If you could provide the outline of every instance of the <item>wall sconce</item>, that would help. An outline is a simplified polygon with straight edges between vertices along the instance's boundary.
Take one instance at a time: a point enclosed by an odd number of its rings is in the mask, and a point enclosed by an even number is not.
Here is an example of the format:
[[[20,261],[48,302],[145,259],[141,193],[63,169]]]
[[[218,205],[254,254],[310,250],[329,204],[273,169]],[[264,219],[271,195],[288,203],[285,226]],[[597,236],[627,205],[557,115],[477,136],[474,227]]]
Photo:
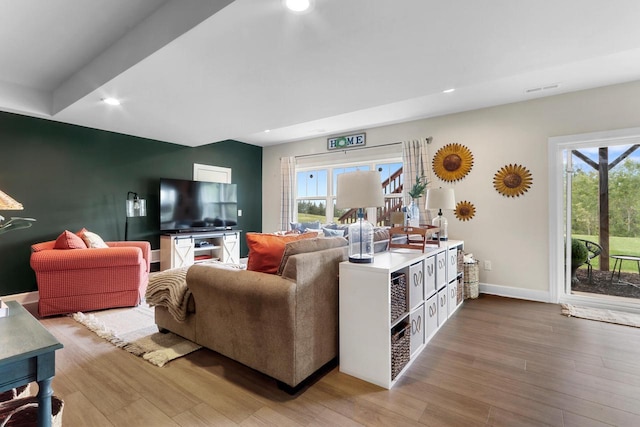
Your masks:
[[[131,217],[144,217],[147,215],[146,210],[146,200],[139,197],[137,193],[129,191],[127,194],[126,205],[126,211],[125,234],[125,241],[128,240],[128,219]]]

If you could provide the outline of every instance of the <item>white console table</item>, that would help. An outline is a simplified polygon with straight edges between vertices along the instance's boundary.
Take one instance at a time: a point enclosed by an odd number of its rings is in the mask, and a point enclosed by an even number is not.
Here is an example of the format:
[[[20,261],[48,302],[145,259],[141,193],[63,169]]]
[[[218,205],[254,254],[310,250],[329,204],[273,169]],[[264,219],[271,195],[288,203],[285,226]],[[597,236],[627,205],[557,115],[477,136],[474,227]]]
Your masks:
[[[162,235],[160,241],[160,249],[161,253],[160,266],[160,270],[188,266],[198,263],[212,261],[240,264],[240,230],[224,230],[224,231],[189,233],[179,233]]]
[[[362,264],[344,262],[340,264],[339,312],[340,326],[340,371],[386,388],[391,388],[439,329],[463,302],[463,270],[458,262],[459,251],[463,248],[463,241],[446,241],[439,247],[427,247],[424,253],[409,249],[394,249],[388,252],[374,254],[374,263]],[[392,341],[392,336],[402,336],[401,340]]]

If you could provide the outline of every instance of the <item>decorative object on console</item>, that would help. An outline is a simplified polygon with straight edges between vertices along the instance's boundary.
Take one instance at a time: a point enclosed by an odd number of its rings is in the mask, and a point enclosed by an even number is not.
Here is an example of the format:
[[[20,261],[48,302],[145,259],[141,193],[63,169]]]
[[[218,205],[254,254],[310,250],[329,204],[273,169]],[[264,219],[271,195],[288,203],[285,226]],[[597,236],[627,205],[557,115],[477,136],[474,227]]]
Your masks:
[[[417,227],[408,226],[392,227],[389,230],[389,242],[388,246],[390,250],[397,248],[410,249],[419,249],[424,253],[427,244],[433,244],[440,246],[440,240],[428,240],[428,236],[435,230],[429,231],[436,228],[434,226],[426,225],[425,226]],[[403,241],[399,242],[394,241],[397,235],[405,235]]]
[[[471,202],[467,201],[460,201],[456,206],[454,213],[457,219],[461,221],[467,221],[473,218],[475,214],[476,210],[475,206]]]
[[[33,218],[11,217],[6,223],[4,217],[0,215],[0,235],[9,231],[25,228],[28,228],[32,226],[32,222],[37,221]],[[5,210],[23,210],[23,205],[0,190],[0,211]]]
[[[382,191],[380,175],[378,171],[356,171],[338,175],[336,205],[337,209],[358,208],[358,220],[349,227],[349,261],[355,263],[372,263],[374,251],[374,234],[372,224],[364,219],[364,208],[375,207],[380,207],[384,205],[384,200]]]
[[[142,217],[146,216],[146,200],[139,197],[137,193],[129,191],[127,194],[126,205],[126,214],[125,231],[125,235],[124,240],[127,241],[128,239],[128,222],[130,217]],[[129,196],[133,196],[132,198]]]
[[[438,235],[439,240],[448,240],[448,220],[443,216],[442,211],[444,209],[452,210],[456,209],[454,190],[450,188],[439,188],[437,189],[428,189],[427,194],[426,209],[438,209],[438,216],[433,220],[432,225],[439,228]]]
[[[416,227],[419,226],[420,220],[420,210],[418,204],[418,199],[424,194],[427,184],[426,177],[416,175],[416,179],[414,184],[408,193],[411,198],[411,202],[407,208],[407,225]]]
[[[444,181],[449,182],[453,182],[464,178],[470,171],[473,165],[473,155],[467,147],[456,143],[452,143],[444,146],[437,151],[433,159],[433,166],[435,174]]]
[[[501,194],[508,197],[518,197],[528,191],[532,183],[532,176],[529,170],[524,166],[516,164],[510,164],[501,168],[494,176],[494,188]]]
[[[403,212],[399,211],[395,211],[390,213],[390,222],[392,227],[405,225],[405,215]]]

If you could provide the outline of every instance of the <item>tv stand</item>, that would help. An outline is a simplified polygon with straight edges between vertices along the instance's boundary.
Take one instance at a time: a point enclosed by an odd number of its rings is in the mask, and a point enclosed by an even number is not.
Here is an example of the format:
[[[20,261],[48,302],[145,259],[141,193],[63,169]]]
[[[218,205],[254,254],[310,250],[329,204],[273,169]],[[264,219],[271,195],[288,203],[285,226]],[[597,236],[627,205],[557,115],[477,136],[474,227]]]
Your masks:
[[[240,230],[229,230],[223,229],[212,231],[179,231],[161,236],[160,247],[161,254],[160,265],[160,270],[189,266],[194,264],[215,261],[221,261],[227,263],[240,263]],[[200,242],[197,246],[195,241]]]

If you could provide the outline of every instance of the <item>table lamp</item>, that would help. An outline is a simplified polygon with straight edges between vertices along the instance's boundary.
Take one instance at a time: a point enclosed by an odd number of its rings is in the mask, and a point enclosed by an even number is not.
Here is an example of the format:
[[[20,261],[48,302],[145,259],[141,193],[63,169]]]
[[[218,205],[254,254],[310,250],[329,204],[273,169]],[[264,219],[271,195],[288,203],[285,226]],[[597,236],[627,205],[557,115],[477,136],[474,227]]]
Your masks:
[[[336,209],[357,209],[358,220],[350,226],[348,231],[349,249],[349,261],[353,263],[372,263],[374,250],[373,225],[364,219],[364,208],[384,206],[384,200],[380,175],[378,171],[357,171],[340,174],[337,179],[337,186]]]
[[[428,189],[426,199],[426,209],[438,209],[438,216],[432,220],[432,225],[440,228],[437,234],[439,240],[444,241],[448,240],[448,220],[443,216],[442,211],[444,209],[451,210],[455,210],[455,197],[453,189],[439,188],[437,189]]]
[[[126,207],[125,237],[125,241],[128,240],[128,219],[131,217],[142,217],[146,216],[146,200],[139,197],[137,193],[129,191],[127,194]],[[132,198],[129,196],[133,196]]]

